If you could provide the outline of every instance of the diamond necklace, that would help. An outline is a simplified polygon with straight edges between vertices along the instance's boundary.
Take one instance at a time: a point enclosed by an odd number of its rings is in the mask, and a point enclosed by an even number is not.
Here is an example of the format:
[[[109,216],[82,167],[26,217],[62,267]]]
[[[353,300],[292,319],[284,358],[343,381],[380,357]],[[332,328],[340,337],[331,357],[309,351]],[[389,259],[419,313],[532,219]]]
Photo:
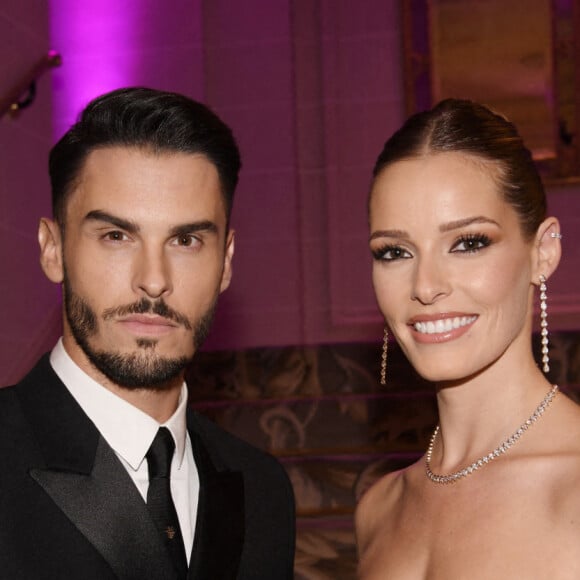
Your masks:
[[[440,429],[439,424],[435,429],[431,437],[430,443],[427,450],[425,460],[427,477],[433,482],[439,484],[445,484],[454,483],[460,479],[469,475],[508,451],[521,437],[542,415],[554,398],[558,390],[558,386],[554,385],[530,417],[521,425],[517,431],[490,453],[475,461],[470,465],[451,474],[443,475],[433,473],[430,466],[434,445]]]

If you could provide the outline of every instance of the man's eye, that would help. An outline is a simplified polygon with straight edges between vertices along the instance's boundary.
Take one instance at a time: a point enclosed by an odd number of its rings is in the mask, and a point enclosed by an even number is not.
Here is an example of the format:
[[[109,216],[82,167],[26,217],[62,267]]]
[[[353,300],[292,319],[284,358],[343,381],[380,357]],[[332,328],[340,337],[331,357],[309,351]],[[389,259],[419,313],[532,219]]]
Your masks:
[[[110,232],[109,232],[104,236],[106,240],[113,241],[122,241],[126,239],[126,234],[120,231],[112,231]]]
[[[186,235],[178,236],[175,240],[178,246],[185,247],[190,247],[195,246],[200,244],[200,240],[193,235]]]

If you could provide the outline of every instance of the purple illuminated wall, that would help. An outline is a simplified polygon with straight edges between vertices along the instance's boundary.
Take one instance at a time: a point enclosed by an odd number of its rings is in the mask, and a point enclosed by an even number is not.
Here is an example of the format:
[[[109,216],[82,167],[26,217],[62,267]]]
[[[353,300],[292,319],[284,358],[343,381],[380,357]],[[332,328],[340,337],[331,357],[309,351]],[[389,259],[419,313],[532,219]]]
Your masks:
[[[50,76],[46,75],[38,81],[36,102],[16,118],[4,117],[0,122],[0,387],[16,380],[31,366],[58,332],[60,313],[57,289],[46,280],[39,267],[36,233],[39,218],[50,212],[49,191],[46,156],[51,143],[51,91]],[[3,52],[0,79],[0,92],[3,97],[24,73],[33,67],[50,48],[46,2],[5,2],[0,4],[0,48]]]
[[[64,66],[54,74],[54,134],[57,139],[73,123],[78,113],[88,101],[100,94],[123,86],[144,85],[186,93],[196,98],[203,98],[203,70],[201,32],[201,0],[170,0],[163,2],[156,0],[50,0],[50,29],[52,46],[64,56]]]
[[[400,1],[396,0],[248,0],[52,0],[48,3],[27,1],[0,6],[0,45],[5,49],[2,82],[5,88],[51,47],[63,53],[63,66],[41,79],[36,103],[16,121],[2,120],[0,170],[0,384],[18,377],[42,351],[51,347],[57,332],[60,306],[57,291],[40,273],[36,237],[37,218],[50,212],[46,161],[51,142],[62,134],[88,100],[105,91],[125,85],[142,85],[177,91],[207,102],[231,125],[242,149],[243,167],[231,222],[237,233],[233,283],[220,300],[217,319],[207,347],[214,349],[241,349],[249,347],[380,341],[382,331],[371,287],[365,204],[371,166],[385,138],[404,121]],[[551,308],[556,318],[554,328],[580,328],[579,244],[574,243],[574,232],[580,231],[578,185],[549,189],[550,205],[563,220],[565,257],[558,273],[551,282]]]

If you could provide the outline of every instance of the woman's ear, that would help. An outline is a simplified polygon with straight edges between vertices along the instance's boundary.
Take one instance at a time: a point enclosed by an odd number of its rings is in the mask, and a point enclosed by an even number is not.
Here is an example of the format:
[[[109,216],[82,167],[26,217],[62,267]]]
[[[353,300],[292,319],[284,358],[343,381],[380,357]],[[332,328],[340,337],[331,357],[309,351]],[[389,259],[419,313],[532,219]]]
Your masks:
[[[62,237],[60,228],[56,222],[47,218],[41,218],[38,231],[38,240],[40,248],[40,263],[43,270],[48,279],[55,283],[62,283],[64,276],[64,271],[62,257]]]
[[[562,236],[560,232],[560,224],[556,217],[550,217],[542,222],[537,231],[535,239],[534,250],[533,272],[534,278],[533,282],[537,284],[541,275],[548,279],[556,269],[559,263],[561,256],[561,242]]]

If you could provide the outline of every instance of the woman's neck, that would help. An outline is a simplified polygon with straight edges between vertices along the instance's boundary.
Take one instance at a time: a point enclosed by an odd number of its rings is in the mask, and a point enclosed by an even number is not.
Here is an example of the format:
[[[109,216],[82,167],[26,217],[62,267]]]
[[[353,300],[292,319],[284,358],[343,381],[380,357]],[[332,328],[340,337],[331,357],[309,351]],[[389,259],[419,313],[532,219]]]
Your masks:
[[[440,427],[432,459],[432,464],[434,471],[446,473],[472,463],[476,459],[491,452],[517,429],[534,411],[550,389],[549,383],[539,370],[530,355],[530,360],[508,365],[498,361],[486,369],[469,378],[459,381],[443,383],[437,386],[437,397]]]

